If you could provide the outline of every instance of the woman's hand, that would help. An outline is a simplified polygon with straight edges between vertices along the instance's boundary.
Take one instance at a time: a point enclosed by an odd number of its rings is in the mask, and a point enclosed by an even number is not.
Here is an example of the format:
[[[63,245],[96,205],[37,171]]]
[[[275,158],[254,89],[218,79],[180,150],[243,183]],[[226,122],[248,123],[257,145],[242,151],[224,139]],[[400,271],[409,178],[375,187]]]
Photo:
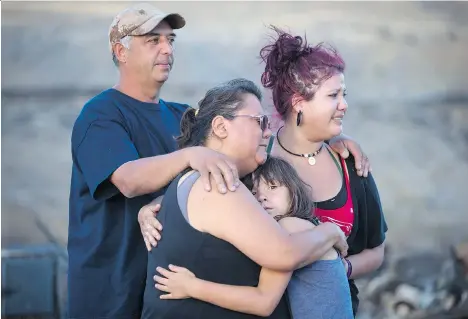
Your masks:
[[[354,140],[350,137],[343,134],[335,137],[329,141],[330,147],[336,152],[340,154],[344,159],[348,158],[350,152],[354,156],[356,169],[359,176],[367,177],[368,173],[372,171],[371,165],[369,160],[367,156],[363,151],[360,145]]]
[[[196,277],[192,272],[185,268],[172,265],[169,265],[169,270],[161,267],[157,267],[156,271],[164,277],[156,275],[152,278],[157,282],[155,286],[157,289],[169,293],[160,296],[160,299],[185,299],[191,297],[190,292],[189,294],[191,285]]]
[[[162,226],[156,218],[156,214],[160,209],[163,196],[160,196],[154,200],[150,203],[146,205],[141,208],[138,214],[138,220],[143,238],[148,251],[151,251],[152,247],[156,247],[158,242],[161,238],[160,232],[162,231]]]

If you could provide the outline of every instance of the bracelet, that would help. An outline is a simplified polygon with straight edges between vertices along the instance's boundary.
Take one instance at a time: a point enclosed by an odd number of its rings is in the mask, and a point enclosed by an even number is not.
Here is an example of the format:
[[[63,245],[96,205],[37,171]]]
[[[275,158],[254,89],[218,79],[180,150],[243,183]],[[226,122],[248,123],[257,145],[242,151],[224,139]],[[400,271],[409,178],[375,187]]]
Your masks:
[[[344,258],[347,263],[348,267],[347,272],[347,276],[349,279],[352,273],[352,265],[350,261],[346,258]]]

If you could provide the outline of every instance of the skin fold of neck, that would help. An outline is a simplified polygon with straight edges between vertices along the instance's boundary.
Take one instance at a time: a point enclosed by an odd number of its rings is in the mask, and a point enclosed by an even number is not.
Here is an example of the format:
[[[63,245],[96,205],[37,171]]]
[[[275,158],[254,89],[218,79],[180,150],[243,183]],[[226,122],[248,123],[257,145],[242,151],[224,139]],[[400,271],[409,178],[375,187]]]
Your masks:
[[[143,102],[150,103],[155,103],[159,102],[159,95],[162,85],[162,84],[156,82],[149,84],[148,82],[144,83],[140,83],[143,81],[139,81],[126,76],[121,76],[119,82],[115,87],[123,93],[136,99]]]

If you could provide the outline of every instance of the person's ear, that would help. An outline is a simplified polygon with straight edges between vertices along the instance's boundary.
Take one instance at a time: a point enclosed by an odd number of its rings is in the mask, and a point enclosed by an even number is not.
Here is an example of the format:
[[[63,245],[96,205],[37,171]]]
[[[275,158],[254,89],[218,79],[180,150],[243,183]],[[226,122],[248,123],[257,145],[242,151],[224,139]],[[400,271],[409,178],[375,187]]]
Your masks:
[[[295,113],[298,113],[304,110],[304,106],[305,100],[301,97],[299,95],[295,94],[292,98],[292,106]]]
[[[128,50],[120,43],[116,43],[113,48],[113,51],[115,56],[119,63],[125,64],[127,61],[127,52]]]
[[[230,123],[223,117],[221,116],[216,116],[212,121],[212,128],[213,134],[217,137],[221,139],[225,139],[228,135],[228,127]]]

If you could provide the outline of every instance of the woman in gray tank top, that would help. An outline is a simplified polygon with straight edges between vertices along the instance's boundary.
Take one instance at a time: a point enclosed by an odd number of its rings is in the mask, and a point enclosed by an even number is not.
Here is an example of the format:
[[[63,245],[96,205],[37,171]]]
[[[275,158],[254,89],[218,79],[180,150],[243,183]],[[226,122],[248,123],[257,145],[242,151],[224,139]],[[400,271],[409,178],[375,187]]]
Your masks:
[[[262,316],[267,316],[271,314],[280,300],[286,288],[292,317],[294,319],[353,319],[351,300],[348,282],[343,263],[338,253],[334,250],[329,250],[320,260],[291,272],[280,272],[262,268],[258,287],[232,286],[209,282],[199,279],[186,268],[170,265],[169,270],[162,268],[157,268],[162,277],[156,276],[156,288],[169,293],[160,297],[164,299],[181,299],[189,297],[202,300],[231,310]],[[309,190],[292,166],[282,159],[271,157],[255,171],[250,182],[253,194],[271,216],[277,220],[282,227],[291,233],[301,232],[313,228],[319,223],[312,213],[313,207]]]

